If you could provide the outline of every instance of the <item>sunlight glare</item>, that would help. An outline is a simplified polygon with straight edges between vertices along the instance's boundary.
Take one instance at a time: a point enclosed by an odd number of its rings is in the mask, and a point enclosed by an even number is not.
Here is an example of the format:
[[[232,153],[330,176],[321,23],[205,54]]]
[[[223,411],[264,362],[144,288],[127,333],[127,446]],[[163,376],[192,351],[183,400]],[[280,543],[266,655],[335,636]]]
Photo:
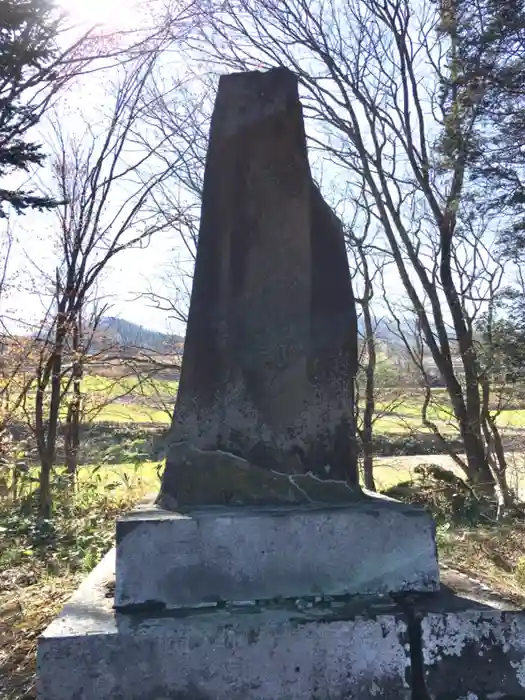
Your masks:
[[[125,25],[129,26],[134,14],[136,13],[137,3],[132,0],[58,0],[57,4],[68,14],[72,22],[76,25],[81,25],[87,29],[95,25],[99,25],[107,31],[123,29]]]

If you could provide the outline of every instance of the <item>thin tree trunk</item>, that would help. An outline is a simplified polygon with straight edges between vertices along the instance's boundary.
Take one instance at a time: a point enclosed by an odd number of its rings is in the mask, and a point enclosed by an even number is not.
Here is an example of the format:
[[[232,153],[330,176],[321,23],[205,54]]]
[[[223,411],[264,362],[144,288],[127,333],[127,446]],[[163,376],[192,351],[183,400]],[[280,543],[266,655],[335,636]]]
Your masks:
[[[52,510],[51,477],[51,473],[54,460],[47,455],[41,460],[41,464],[39,478],[39,506],[38,511],[39,517],[47,519],[51,518]]]
[[[376,491],[376,487],[373,472],[373,447],[372,443],[373,435],[373,420],[375,409],[375,376],[376,358],[375,343],[369,306],[365,303],[363,306],[363,314],[365,325],[367,352],[366,382],[365,391],[365,406],[363,416],[363,427],[361,433],[364,460],[363,467],[365,487],[370,490]]]
[[[78,466],[78,453],[80,441],[79,436],[79,417],[80,407],[75,396],[68,408],[65,436],[65,465],[68,474],[74,483]]]
[[[53,351],[47,362],[44,370],[39,377],[35,408],[35,425],[38,449],[41,466],[40,470],[39,515],[46,518],[50,517],[51,512],[52,498],[50,485],[51,479],[51,472],[55,461],[56,443],[61,395],[61,375],[63,348],[66,331],[64,310],[60,305],[57,317]],[[47,421],[44,421],[44,395],[49,382],[51,383],[51,394]]]
[[[80,434],[79,430],[81,403],[81,381],[83,373],[81,347],[81,339],[82,333],[80,320],[78,320],[73,330],[73,351],[75,359],[72,370],[73,378],[73,396],[68,408],[66,421],[65,444],[65,455],[66,469],[72,480],[74,482],[76,476],[78,464],[78,454],[80,442]]]
[[[489,417],[488,421],[491,431],[496,459],[494,465],[495,476],[502,495],[504,507],[510,507],[513,503],[513,498],[507,482],[507,464],[501,437],[497,426],[493,420]]]
[[[481,379],[482,393],[482,424],[486,445],[487,457],[492,467],[492,471],[496,482],[499,507],[510,507],[513,501],[507,482],[507,465],[500,433],[493,417],[491,416],[489,408],[490,400],[490,383],[488,378],[485,374]]]
[[[373,456],[371,448],[371,440],[368,442],[363,442],[363,450],[364,454],[363,463],[363,468],[364,480],[365,488],[371,491],[377,491],[376,487],[373,472]]]
[[[444,376],[455,416],[465,448],[466,458],[467,476],[470,483],[488,493],[492,493],[495,485],[495,480],[489,465],[485,449],[485,443],[481,433],[480,414],[472,416],[475,407],[463,398],[461,386],[452,371]]]
[[[472,485],[479,487],[482,491],[493,494],[495,483],[495,479],[490,468],[485,450],[484,442],[481,437],[472,432],[470,428],[470,423],[460,424],[460,430],[465,447],[468,471],[468,478]]]

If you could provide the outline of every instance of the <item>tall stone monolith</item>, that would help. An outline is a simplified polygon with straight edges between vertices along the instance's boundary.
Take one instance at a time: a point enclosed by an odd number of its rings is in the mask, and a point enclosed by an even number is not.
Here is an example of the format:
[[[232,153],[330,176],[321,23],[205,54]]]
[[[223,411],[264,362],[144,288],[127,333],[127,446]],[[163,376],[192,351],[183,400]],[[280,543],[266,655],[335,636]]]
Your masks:
[[[310,173],[297,78],[290,71],[281,69],[221,76],[212,119],[205,173],[200,231],[179,389],[170,439],[171,444],[159,502],[180,505],[182,492],[199,467],[206,482],[231,478],[231,463],[224,470],[224,454],[212,465],[210,451],[220,451],[245,459],[264,480],[270,474],[311,474],[320,479],[358,484],[353,418],[353,381],[357,366],[357,328],[355,304],[341,223],[322,197]],[[250,481],[250,490],[258,490],[256,477]],[[258,500],[272,502],[276,496],[271,494]],[[187,449],[207,452],[204,457]],[[208,493],[205,503],[216,497]]]

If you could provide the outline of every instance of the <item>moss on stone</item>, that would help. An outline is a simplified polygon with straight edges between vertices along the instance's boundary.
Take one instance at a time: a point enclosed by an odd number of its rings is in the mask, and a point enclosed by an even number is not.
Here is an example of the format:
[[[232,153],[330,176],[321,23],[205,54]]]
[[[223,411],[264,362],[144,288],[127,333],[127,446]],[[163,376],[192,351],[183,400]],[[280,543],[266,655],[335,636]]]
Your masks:
[[[319,502],[334,504],[352,502],[361,496],[361,491],[350,486],[345,482],[320,479],[310,474],[287,474],[264,469],[230,453],[219,451],[206,451],[193,448],[185,443],[180,443],[171,447],[167,462],[170,484],[163,483],[164,488],[156,502],[163,507],[170,509],[187,506],[224,505],[293,505]],[[170,494],[169,498],[164,493]]]

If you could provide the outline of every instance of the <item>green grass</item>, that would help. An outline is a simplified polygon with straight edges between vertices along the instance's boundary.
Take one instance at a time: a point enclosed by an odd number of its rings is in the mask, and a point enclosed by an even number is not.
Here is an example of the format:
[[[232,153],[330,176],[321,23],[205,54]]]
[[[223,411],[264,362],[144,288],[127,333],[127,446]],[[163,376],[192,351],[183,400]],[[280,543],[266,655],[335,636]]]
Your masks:
[[[497,425],[503,428],[507,427],[514,428],[525,428],[525,410],[515,409],[509,409],[501,412],[497,419]]]
[[[169,423],[169,412],[172,408],[178,387],[178,381],[173,380],[153,379],[139,380],[135,377],[115,378],[108,378],[96,375],[86,375],[81,381],[81,391],[84,397],[83,404],[86,419],[96,421]],[[26,411],[30,414],[34,411],[35,393],[34,389],[28,392],[25,404]],[[63,405],[60,418],[64,419],[67,411],[67,405]],[[18,400],[17,392],[13,389],[11,396],[13,401]],[[20,408],[17,412],[22,417],[22,412]]]
[[[55,575],[64,572],[63,566],[67,566],[68,571],[91,569],[113,543],[115,515],[123,509],[128,508],[143,496],[155,493],[159,487],[159,474],[162,465],[156,461],[137,461],[110,465],[84,465],[78,469],[76,486],[72,488],[62,468],[55,470],[52,479],[54,506],[52,521],[39,522],[35,517],[38,466],[32,467],[19,487],[18,497],[14,503],[11,499],[0,499],[1,542],[0,549],[0,571],[30,560],[42,570]],[[90,535],[82,534],[83,530],[90,531]]]
[[[140,381],[135,377],[109,378],[96,375],[86,375],[81,382],[86,420],[123,423],[147,423],[170,424],[170,415],[178,388],[178,381],[153,378]],[[376,403],[376,417],[374,427],[376,433],[388,434],[410,432],[428,433],[432,431],[422,425],[421,418],[422,393],[416,390],[402,391],[378,389],[378,399]],[[433,389],[431,402],[427,410],[427,418],[434,422],[440,431],[444,434],[450,435],[458,433],[457,425],[451,414],[447,393],[444,389]],[[513,408],[501,412],[497,418],[497,424],[502,428],[520,429],[525,428],[525,408]],[[31,404],[34,399],[30,395],[27,408],[31,412]],[[517,389],[515,401],[521,401],[521,395]]]
[[[377,418],[374,422],[374,432],[382,434],[411,432],[426,433],[431,433],[432,430],[423,426],[419,415],[407,416],[391,414],[389,415],[383,415]],[[443,434],[455,434],[458,432],[456,424],[451,421],[447,421],[432,419],[436,425]]]
[[[76,490],[80,493],[87,486],[101,491],[109,489],[116,497],[140,497],[147,493],[154,493],[159,487],[159,476],[160,470],[163,465],[161,461],[144,461],[138,460],[108,465],[84,465],[78,469],[78,485]]]
[[[130,391],[135,396],[154,397],[159,395],[171,396],[175,396],[178,388],[178,381],[174,380],[164,380],[154,378],[138,381],[136,377],[112,378],[103,377],[98,375],[86,375],[82,381],[82,391],[87,394],[91,393],[103,395],[110,398],[117,398]]]
[[[137,423],[157,423],[169,425],[171,419],[167,411],[153,408],[137,403],[119,403],[115,402],[107,405],[95,413],[93,420],[95,422]]]
[[[378,433],[394,433],[414,431],[428,433],[432,431],[422,425],[421,414],[422,397],[411,394],[404,397],[400,396],[393,406],[394,395],[390,400],[381,400],[376,403],[376,411],[379,416],[375,419],[374,430]],[[442,390],[433,390],[432,394],[433,398],[427,410],[427,418],[434,423],[443,434],[449,435],[458,433],[458,426],[451,412],[450,406]],[[525,409],[509,408],[500,411],[496,416],[496,424],[503,429],[508,428],[521,429],[525,428]]]
[[[170,423],[170,413],[178,388],[178,382],[172,380],[150,379],[139,383],[135,378],[129,377],[116,380],[99,376],[89,375],[83,381],[82,390],[85,395],[84,407],[87,415],[91,415],[94,421],[105,421],[125,423]]]

